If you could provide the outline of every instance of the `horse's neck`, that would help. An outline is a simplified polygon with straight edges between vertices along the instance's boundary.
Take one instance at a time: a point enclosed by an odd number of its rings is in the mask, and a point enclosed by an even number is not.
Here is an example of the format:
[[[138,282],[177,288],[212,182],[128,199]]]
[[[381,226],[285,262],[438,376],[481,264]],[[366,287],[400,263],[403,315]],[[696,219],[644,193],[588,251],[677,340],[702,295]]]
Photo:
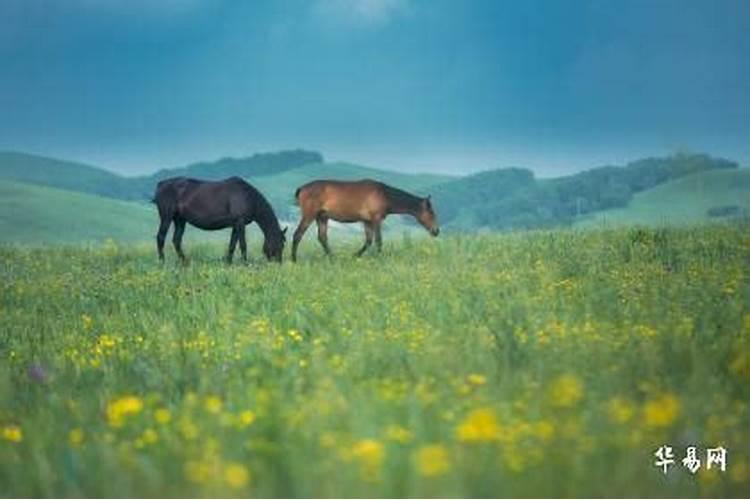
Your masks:
[[[418,197],[404,193],[397,196],[388,196],[389,206],[389,213],[400,214],[416,215],[419,211],[421,201]]]
[[[271,206],[265,206],[259,210],[256,216],[256,221],[261,230],[264,234],[265,239],[275,235],[281,231],[279,225],[278,220],[270,207]]]

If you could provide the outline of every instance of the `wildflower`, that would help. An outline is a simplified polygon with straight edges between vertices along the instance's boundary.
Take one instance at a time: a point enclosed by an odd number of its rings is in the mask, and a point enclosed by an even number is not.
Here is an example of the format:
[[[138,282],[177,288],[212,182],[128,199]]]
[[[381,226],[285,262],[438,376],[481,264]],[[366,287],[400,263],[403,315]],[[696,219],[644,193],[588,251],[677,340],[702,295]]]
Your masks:
[[[153,429],[149,428],[145,429],[141,437],[141,438],[145,444],[152,444],[158,441],[158,434]]]
[[[208,396],[204,402],[204,407],[209,413],[216,414],[220,413],[223,405],[221,399],[215,396]]]
[[[256,417],[255,413],[251,410],[244,410],[239,415],[238,422],[241,427],[246,427],[251,425],[255,421]]]
[[[656,398],[650,400],[645,403],[643,409],[643,415],[646,426],[651,427],[668,427],[675,421],[679,414],[680,410],[680,404],[678,399],[672,394],[664,394]]]
[[[548,441],[553,437],[555,429],[553,424],[547,420],[543,420],[538,422],[533,425],[533,432],[536,437],[543,441]]]
[[[486,376],[479,374],[470,374],[468,377],[468,381],[473,385],[480,386],[485,384],[486,382]]]
[[[193,422],[187,418],[182,418],[179,423],[179,430],[185,439],[189,440],[193,440],[197,438],[199,434],[199,430],[197,426]]]
[[[377,479],[380,467],[384,458],[384,447],[380,442],[370,439],[364,439],[355,444],[351,451],[352,456],[360,462],[362,475],[366,480],[373,480]]]
[[[416,465],[420,475],[427,477],[432,477],[442,475],[449,471],[450,467],[450,463],[447,450],[444,446],[438,444],[421,447],[415,454]]]
[[[68,434],[68,441],[71,447],[77,447],[81,445],[84,439],[84,431],[80,428],[73,428]]]
[[[559,377],[553,381],[549,393],[552,405],[556,407],[571,407],[577,404],[583,398],[583,385],[579,378],[571,374],[567,374]]]
[[[88,330],[92,327],[93,321],[93,320],[90,316],[86,314],[82,314],[81,317],[82,322],[84,329]]]
[[[391,425],[386,428],[385,434],[387,439],[393,441],[403,444],[410,442],[413,438],[413,434],[407,429],[398,425]]]
[[[171,414],[169,410],[164,408],[160,408],[155,411],[154,418],[158,424],[168,424],[171,420]]]
[[[619,397],[613,397],[607,404],[607,412],[610,420],[616,423],[623,424],[629,421],[632,417],[635,411],[632,404],[626,399]]]
[[[143,409],[143,403],[141,399],[135,396],[125,396],[111,402],[107,406],[106,413],[109,424],[113,427],[121,427],[124,423],[125,417],[138,414]]]
[[[23,441],[23,433],[21,428],[17,425],[8,425],[3,428],[2,435],[3,439],[8,441],[17,443]]]
[[[225,467],[223,475],[226,482],[231,488],[238,489],[247,485],[251,478],[250,472],[244,465],[237,463],[230,463]]]
[[[493,411],[487,408],[481,408],[473,411],[459,424],[456,430],[456,434],[459,441],[468,442],[478,442],[495,440],[498,437],[500,429]]]

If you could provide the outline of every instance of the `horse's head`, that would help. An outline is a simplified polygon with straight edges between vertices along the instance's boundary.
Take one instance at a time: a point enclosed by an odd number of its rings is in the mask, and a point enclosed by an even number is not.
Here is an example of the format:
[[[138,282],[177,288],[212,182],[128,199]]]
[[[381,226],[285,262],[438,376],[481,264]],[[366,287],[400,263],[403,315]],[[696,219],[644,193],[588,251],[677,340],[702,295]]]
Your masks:
[[[421,225],[433,236],[438,236],[440,231],[437,220],[437,217],[433,209],[430,196],[421,200],[419,212],[417,213],[416,218]]]
[[[286,232],[288,228],[286,226],[285,228],[274,233],[273,237],[267,237],[264,242],[263,248],[263,252],[269,261],[274,261],[280,263],[282,262],[283,252],[286,240]]]

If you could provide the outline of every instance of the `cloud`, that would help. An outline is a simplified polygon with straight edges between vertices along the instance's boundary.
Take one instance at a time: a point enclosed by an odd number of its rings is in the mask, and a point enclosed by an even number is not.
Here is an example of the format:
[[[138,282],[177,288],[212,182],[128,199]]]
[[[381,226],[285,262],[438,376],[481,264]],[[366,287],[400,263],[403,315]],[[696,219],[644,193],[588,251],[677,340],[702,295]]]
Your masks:
[[[328,24],[333,24],[358,27],[363,26],[376,27],[386,25],[394,18],[405,13],[409,10],[409,0],[316,0],[312,8],[314,16]]]

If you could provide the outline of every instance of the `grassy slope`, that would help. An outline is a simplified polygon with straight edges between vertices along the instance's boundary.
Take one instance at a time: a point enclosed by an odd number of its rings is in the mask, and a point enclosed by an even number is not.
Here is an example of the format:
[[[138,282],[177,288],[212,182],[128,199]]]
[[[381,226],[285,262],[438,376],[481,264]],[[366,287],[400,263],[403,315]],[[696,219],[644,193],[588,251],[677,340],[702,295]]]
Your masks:
[[[102,240],[109,238],[120,240],[141,240],[152,237],[155,231],[156,215],[152,206],[144,204],[132,203],[76,192],[2,180],[0,184],[0,242],[36,243],[63,242],[73,243]]]
[[[605,211],[584,217],[576,225],[583,227],[607,225],[655,225],[701,223],[720,220],[708,217],[706,213],[709,208],[726,205],[736,205],[750,211],[750,169],[745,168],[737,170],[723,170],[698,173],[675,180],[638,194],[634,198],[627,207]]]
[[[0,152],[0,179],[90,193],[99,192],[103,186],[117,187],[127,179],[102,169],[84,164],[22,153],[12,152]]]

